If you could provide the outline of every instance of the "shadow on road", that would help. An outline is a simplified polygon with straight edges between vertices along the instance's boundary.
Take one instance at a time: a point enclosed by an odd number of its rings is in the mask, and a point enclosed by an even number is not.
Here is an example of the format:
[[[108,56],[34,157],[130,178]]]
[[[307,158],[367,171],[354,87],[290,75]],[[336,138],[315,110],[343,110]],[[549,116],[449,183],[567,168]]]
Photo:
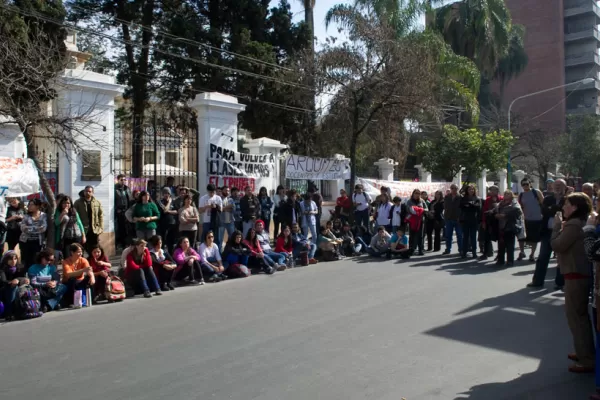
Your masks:
[[[493,382],[476,385],[458,394],[455,400],[538,399],[550,400],[585,399],[594,389],[593,375],[575,375],[566,371],[569,363],[565,355],[572,350],[572,341],[564,313],[564,302],[559,297],[563,294],[559,292],[549,295],[545,290],[532,292],[526,288],[512,293],[484,300],[455,314],[465,317],[426,332],[426,334],[540,360],[537,371],[524,374],[515,379],[505,382]]]

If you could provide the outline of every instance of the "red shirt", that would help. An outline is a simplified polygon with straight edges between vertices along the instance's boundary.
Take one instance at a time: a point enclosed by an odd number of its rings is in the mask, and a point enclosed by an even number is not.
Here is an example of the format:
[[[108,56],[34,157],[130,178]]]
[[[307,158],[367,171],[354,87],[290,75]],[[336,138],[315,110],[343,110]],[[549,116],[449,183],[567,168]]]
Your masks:
[[[108,271],[112,268],[104,266],[102,266],[98,265],[96,260],[95,260],[93,256],[89,256],[91,257],[88,257],[88,261],[93,270],[94,274],[95,273],[103,271]],[[98,261],[109,263],[108,256],[104,255],[100,257]]]
[[[141,262],[137,262],[134,257],[135,250],[131,251],[127,256],[126,261],[126,276],[134,270],[138,270],[141,268],[148,268],[152,267],[152,259],[148,249],[146,247],[144,250],[144,254],[142,255]]]
[[[339,196],[336,201],[336,205],[348,211],[352,208],[352,202],[350,198],[351,197],[345,196]]]
[[[293,244],[291,238],[289,238],[287,247],[285,244],[285,237],[281,236],[279,236],[276,242],[275,251],[275,252],[280,253],[291,253],[293,250]]]
[[[486,221],[486,211],[490,211],[491,207],[494,203],[498,203],[502,201],[503,201],[503,196],[498,195],[496,201],[493,201],[492,196],[488,196],[485,200],[482,209],[482,222],[485,223]]]

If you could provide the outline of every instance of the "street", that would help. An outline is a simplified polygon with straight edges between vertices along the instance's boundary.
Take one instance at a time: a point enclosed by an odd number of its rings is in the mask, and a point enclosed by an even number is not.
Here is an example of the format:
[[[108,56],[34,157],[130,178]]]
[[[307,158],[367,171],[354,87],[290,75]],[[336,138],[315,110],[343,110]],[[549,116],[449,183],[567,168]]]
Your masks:
[[[247,400],[372,399],[391,400],[461,399],[482,400],[505,399],[585,399],[594,389],[593,376],[578,376],[568,372],[567,353],[573,350],[564,312],[564,298],[561,292],[526,290],[525,285],[530,281],[534,264],[522,264],[510,269],[497,270],[485,264],[437,253],[404,261],[366,258],[325,263],[264,276],[167,292],[160,298],[127,300],[122,304],[100,305],[88,309],[53,312],[37,320],[1,324],[0,399],[91,400],[122,399],[222,399]],[[547,277],[546,288],[553,288],[554,263]]]

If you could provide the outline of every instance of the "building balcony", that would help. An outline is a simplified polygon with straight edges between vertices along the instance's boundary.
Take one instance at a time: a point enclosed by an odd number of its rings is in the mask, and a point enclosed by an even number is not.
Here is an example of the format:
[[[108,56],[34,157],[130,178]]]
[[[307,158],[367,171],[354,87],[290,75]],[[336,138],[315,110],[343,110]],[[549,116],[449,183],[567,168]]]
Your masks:
[[[573,32],[568,32],[570,33],[565,32],[564,37],[564,43],[570,43],[578,41],[586,40],[594,38],[596,40],[600,41],[600,33],[596,27],[591,27]]]
[[[593,13],[600,22],[600,8],[596,5],[596,1],[592,0],[564,0],[564,17],[566,18],[570,17],[581,16],[589,13]]]
[[[596,80],[593,80],[595,81],[576,84],[571,85],[566,87],[566,91],[569,92],[576,91],[595,90],[593,89],[600,91],[600,82]],[[566,82],[567,84],[572,82],[576,82],[583,79],[584,78],[580,79],[577,79],[570,82]]]
[[[596,104],[582,104],[577,107],[573,108],[567,108],[565,112],[569,115],[600,115],[600,107]]]
[[[582,65],[595,63],[596,65],[600,65],[600,58],[596,52],[584,52],[579,54],[569,55],[565,56],[565,67],[579,66]]]

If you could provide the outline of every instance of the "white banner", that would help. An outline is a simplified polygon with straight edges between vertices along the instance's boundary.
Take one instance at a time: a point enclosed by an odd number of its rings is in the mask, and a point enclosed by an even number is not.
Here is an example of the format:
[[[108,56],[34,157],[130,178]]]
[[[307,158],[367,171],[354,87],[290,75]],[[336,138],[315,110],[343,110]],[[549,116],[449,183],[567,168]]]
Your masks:
[[[255,180],[259,178],[270,178],[274,176],[275,164],[275,159],[272,153],[266,154],[250,154],[242,153],[212,144],[210,146],[208,172],[208,182],[220,186],[238,187],[241,191],[246,186],[251,186],[254,191],[255,185]]]
[[[21,197],[40,192],[39,176],[33,160],[29,159],[18,158],[0,157],[0,195],[15,197]]]
[[[286,178],[289,179],[326,180],[333,180],[350,179],[351,172],[350,169],[350,161],[346,159],[341,160],[337,159],[330,159],[316,158],[294,155],[287,155],[285,166]]]
[[[398,196],[404,200],[408,199],[411,195],[415,188],[421,191],[426,191],[430,199],[433,199],[435,192],[439,190],[445,195],[446,190],[450,189],[452,182],[417,182],[395,181],[387,181],[361,178],[357,178],[357,184],[362,184],[364,187],[364,191],[368,193],[373,200],[381,193],[380,190],[382,186],[390,188],[392,197]]]

